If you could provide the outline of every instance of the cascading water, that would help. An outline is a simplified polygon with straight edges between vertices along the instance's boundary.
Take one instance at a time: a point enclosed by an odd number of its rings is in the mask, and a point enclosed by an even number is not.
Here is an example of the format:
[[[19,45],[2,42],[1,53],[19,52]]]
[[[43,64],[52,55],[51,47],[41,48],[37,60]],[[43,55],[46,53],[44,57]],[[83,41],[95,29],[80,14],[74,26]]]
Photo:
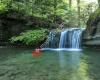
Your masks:
[[[56,48],[60,48],[58,50],[62,48],[65,49],[70,49],[68,50],[72,49],[70,50],[75,49],[80,49],[81,43],[81,38],[83,29],[75,28],[69,28],[71,29],[66,29],[61,32],[55,32],[57,31],[53,32],[55,31],[50,32],[48,38],[45,43],[41,46],[42,50],[44,48],[53,49],[54,50]]]
[[[50,32],[46,41],[46,42],[41,45],[41,48],[55,48],[55,42],[54,42],[56,38],[55,33],[56,32],[51,31],[53,32]]]
[[[83,30],[81,29],[74,28],[76,29],[73,28],[71,29],[66,29],[65,31],[61,32],[61,35],[59,44],[59,48],[68,48],[79,49],[81,44],[81,35]]]
[[[66,40],[67,36],[66,35],[68,31],[68,30],[61,32],[60,40],[59,44],[59,48],[65,48]]]
[[[71,41],[71,48],[80,48],[81,42],[82,30],[80,29],[76,30],[74,30],[73,29],[72,34],[73,32],[72,37],[70,41]]]

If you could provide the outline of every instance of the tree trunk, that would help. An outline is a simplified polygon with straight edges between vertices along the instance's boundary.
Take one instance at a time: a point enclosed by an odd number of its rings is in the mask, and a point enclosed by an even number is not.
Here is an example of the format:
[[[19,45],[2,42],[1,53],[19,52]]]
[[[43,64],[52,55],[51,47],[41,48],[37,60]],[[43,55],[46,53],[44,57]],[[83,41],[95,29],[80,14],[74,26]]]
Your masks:
[[[98,0],[99,8],[100,6],[100,0]]]
[[[71,13],[72,5],[72,0],[69,0],[69,9],[70,13],[69,18],[69,24],[71,27],[73,23],[72,22],[72,11]]]
[[[71,10],[72,4],[72,0],[69,0],[69,7]]]
[[[80,0],[77,0],[77,4],[78,16],[78,27],[80,27]]]
[[[56,16],[57,4],[57,0],[54,0],[54,18],[53,22],[57,21],[56,20]]]

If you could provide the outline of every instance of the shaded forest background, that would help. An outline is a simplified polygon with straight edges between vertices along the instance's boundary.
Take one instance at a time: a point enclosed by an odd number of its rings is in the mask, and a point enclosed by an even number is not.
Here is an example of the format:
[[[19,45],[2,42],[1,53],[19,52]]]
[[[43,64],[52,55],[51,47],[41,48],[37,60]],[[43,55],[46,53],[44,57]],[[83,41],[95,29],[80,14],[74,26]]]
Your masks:
[[[82,28],[86,27],[86,24],[90,14],[94,12],[98,7],[98,4],[94,2],[89,3],[85,3],[85,1],[81,0],[76,0],[74,3],[73,0],[0,0],[0,35],[1,33],[0,40],[2,42],[9,42],[15,44],[36,45],[41,45],[41,44],[47,37],[47,33],[48,35],[49,30],[54,29],[60,30],[60,26],[62,23],[65,28],[76,27],[82,27]]]

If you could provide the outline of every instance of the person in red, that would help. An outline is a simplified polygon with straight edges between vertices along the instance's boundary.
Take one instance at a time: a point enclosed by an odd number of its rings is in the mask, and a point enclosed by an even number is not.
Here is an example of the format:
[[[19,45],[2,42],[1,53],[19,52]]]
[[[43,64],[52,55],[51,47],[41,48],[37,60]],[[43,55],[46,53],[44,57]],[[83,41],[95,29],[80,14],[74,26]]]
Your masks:
[[[41,52],[39,48],[35,49],[32,53],[32,56],[35,57],[39,57],[41,54]]]

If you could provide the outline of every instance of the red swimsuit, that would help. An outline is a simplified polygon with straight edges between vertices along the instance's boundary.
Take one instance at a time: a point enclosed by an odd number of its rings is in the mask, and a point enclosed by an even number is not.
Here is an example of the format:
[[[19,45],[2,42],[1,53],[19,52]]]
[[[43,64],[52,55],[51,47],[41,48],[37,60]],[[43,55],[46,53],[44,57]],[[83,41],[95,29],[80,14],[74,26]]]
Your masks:
[[[32,52],[32,56],[35,57],[39,57],[41,54],[40,49],[36,49]]]

